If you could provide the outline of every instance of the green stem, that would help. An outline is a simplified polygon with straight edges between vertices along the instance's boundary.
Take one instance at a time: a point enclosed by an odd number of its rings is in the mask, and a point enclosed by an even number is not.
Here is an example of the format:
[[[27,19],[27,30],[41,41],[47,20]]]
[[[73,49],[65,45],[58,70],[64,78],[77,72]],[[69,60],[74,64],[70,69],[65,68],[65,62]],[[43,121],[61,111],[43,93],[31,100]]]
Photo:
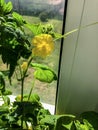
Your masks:
[[[21,78],[21,103],[23,100],[23,93],[24,81],[24,76],[23,76],[20,64],[19,63],[19,67]]]
[[[30,59],[29,59],[27,67],[23,74],[22,73],[21,69],[20,67],[21,79],[21,103],[23,101],[23,97],[24,89],[24,83],[27,72],[30,64],[33,58],[34,57],[30,57]]]
[[[87,27],[92,26],[98,24],[98,22],[96,22],[83,26],[79,26],[81,27],[77,28],[65,33],[65,34],[59,37],[54,40],[55,41],[62,38],[65,38],[69,35],[73,33],[78,31],[79,29],[83,29]]]
[[[23,102],[23,98],[24,86],[24,77],[21,81],[21,102]]]
[[[23,100],[23,96],[24,88],[24,82],[25,78],[24,76],[21,80],[21,98],[22,108],[22,112],[21,125],[21,129],[23,129],[23,121],[24,113],[23,102],[22,104]]]
[[[35,77],[32,84],[32,86],[29,93],[28,100],[28,102],[32,93],[33,87],[34,89],[35,81]]]
[[[22,74],[21,67],[20,67],[21,81],[21,104],[23,102],[23,98],[24,90],[24,83],[26,75],[27,72],[30,64],[33,58],[34,57],[31,57],[28,62],[28,64],[26,69]],[[21,130],[23,127],[23,116],[22,117],[21,120]],[[23,112],[22,115],[23,115],[25,114],[24,113],[23,110],[24,111],[24,108],[22,108],[22,112]]]

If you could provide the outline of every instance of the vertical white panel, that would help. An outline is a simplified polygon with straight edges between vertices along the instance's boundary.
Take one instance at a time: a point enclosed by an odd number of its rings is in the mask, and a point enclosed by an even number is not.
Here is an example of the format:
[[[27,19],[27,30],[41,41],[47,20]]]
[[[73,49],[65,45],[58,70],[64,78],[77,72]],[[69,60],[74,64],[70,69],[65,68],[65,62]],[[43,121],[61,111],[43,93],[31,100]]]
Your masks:
[[[84,111],[94,110],[97,111],[98,109],[98,25],[94,25],[80,30],[80,32],[78,40],[78,44],[76,50],[75,50],[77,38],[78,36],[78,32],[76,32],[67,37],[64,41],[63,51],[62,58],[60,75],[58,92],[57,101],[56,112],[59,113],[67,113],[78,114]],[[83,5],[84,0],[68,0],[68,5],[65,31],[67,32],[75,28],[78,28],[80,22]],[[86,0],[85,5],[84,11],[82,19],[82,26],[98,21],[98,0]],[[75,58],[74,56],[75,53]]]

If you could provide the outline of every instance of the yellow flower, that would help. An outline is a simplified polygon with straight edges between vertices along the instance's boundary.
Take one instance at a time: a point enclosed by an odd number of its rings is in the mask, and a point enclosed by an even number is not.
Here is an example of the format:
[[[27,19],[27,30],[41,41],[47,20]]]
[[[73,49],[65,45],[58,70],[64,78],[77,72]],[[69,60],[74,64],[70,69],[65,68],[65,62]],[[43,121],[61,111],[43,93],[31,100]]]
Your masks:
[[[21,67],[24,72],[27,68],[28,64],[27,62],[23,62],[21,66]]]
[[[33,39],[32,43],[34,47],[32,51],[33,55],[35,56],[39,56],[43,58],[44,58],[52,53],[52,52],[54,48],[54,42],[52,36],[48,34],[41,34],[36,36],[33,38]]]

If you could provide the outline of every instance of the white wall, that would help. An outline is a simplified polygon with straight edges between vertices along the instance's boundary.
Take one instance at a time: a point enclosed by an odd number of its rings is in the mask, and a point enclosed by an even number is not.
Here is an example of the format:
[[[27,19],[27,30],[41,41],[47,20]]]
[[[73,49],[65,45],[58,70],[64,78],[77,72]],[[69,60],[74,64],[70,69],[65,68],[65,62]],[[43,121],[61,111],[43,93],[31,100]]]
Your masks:
[[[78,41],[78,44],[76,44],[77,39],[78,35],[78,32],[76,32],[67,37],[64,41],[63,51],[62,58],[60,75],[58,93],[57,100],[56,113],[67,113],[78,114],[84,111],[86,111],[93,110],[98,111],[98,25],[94,25],[80,30]],[[79,27],[81,15],[83,7],[83,4],[84,0],[68,0],[67,16],[66,21],[66,25],[65,32],[67,32],[74,29]],[[82,20],[82,26],[98,21],[98,0],[85,0],[85,6],[83,15]]]

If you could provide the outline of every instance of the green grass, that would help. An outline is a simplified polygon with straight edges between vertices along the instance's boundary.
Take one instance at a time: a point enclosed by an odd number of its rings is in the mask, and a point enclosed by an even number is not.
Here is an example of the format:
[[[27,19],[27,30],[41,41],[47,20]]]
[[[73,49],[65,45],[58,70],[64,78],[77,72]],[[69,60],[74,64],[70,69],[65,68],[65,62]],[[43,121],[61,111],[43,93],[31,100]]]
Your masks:
[[[39,18],[40,17],[27,16],[23,16],[26,21],[30,23],[35,23],[36,24],[40,23],[45,24],[49,23],[53,25],[56,32],[61,33],[62,27],[62,21],[60,20],[52,19],[48,19],[48,22],[41,22]]]

